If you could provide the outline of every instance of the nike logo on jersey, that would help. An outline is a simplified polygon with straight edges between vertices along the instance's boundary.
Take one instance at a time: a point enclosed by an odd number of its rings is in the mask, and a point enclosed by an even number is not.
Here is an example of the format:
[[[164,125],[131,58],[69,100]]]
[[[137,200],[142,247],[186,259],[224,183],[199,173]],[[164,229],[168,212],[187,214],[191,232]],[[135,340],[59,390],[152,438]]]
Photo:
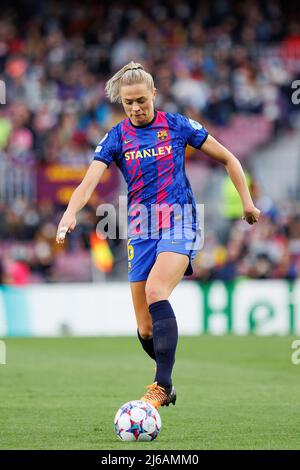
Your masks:
[[[133,141],[132,139],[130,140],[124,140],[124,144],[127,144]]]

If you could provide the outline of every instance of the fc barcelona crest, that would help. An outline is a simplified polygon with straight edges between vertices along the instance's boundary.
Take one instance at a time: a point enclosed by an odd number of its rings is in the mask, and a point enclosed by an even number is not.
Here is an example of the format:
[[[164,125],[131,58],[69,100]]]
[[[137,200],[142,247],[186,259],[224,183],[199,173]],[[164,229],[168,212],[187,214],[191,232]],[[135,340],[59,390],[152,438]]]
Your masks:
[[[157,134],[158,139],[163,140],[167,139],[168,138],[168,134],[167,130],[161,130],[163,131],[158,131]]]

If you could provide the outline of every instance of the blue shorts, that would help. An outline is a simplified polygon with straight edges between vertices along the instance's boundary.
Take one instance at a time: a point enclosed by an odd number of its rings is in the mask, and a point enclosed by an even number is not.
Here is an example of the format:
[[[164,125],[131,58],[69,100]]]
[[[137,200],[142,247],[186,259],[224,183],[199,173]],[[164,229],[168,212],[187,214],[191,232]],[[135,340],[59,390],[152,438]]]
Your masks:
[[[189,259],[189,264],[185,273],[186,277],[193,274],[191,262],[195,257],[198,251],[197,242],[199,235],[195,233],[195,237],[191,240],[172,238],[165,239],[161,237],[157,239],[149,238],[145,239],[141,238],[128,239],[128,277],[130,282],[134,282],[147,280],[149,274],[154,264],[159,253],[166,252],[173,252],[187,255]]]

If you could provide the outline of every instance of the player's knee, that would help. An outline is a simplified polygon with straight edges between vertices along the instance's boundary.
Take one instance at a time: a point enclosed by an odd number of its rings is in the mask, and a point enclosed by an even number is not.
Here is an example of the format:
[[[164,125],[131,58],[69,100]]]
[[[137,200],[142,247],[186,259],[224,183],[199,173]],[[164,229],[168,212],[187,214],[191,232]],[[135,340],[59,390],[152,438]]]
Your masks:
[[[145,293],[148,306],[152,304],[161,300],[164,300],[168,298],[168,294],[165,289],[160,286],[157,284],[146,284]]]
[[[147,340],[151,339],[152,337],[152,325],[140,325],[138,328],[139,333],[142,339]]]

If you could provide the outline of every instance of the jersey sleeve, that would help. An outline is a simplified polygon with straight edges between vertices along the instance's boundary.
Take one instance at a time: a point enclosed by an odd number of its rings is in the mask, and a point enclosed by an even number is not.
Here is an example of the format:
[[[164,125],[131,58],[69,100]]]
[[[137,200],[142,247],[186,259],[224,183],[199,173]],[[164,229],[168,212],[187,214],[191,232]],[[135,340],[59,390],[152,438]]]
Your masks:
[[[181,131],[183,138],[187,141],[185,142],[198,150],[206,140],[208,136],[208,131],[198,122],[184,116],[180,115],[181,125]]]
[[[108,167],[116,159],[118,151],[118,136],[115,128],[112,128],[102,139],[98,144],[95,150],[93,160],[100,161],[104,162]]]

